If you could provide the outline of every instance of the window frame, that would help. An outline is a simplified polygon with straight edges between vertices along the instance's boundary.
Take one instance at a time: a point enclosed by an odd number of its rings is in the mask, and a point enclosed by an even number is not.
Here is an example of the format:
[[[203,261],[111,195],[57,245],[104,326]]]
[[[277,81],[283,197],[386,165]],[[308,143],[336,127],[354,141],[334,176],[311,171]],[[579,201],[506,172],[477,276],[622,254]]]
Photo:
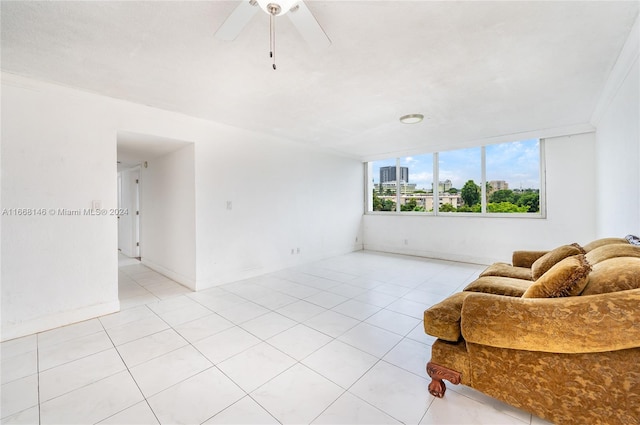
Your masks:
[[[439,184],[439,157],[440,151],[420,153],[420,155],[432,154],[433,159],[433,181],[432,185],[433,203],[433,211],[401,211],[401,196],[400,179],[396,179],[396,211],[373,211],[372,203],[374,186],[372,178],[373,161],[364,161],[365,183],[365,215],[410,216],[443,217],[471,217],[494,218],[513,218],[546,219],[546,163],[545,138],[538,138],[539,146],[539,174],[540,178],[539,199],[539,213],[495,213],[487,212],[486,180],[486,148],[489,144],[480,146],[481,164],[481,209],[480,213],[466,212],[440,212],[440,194],[437,188]],[[401,156],[395,157],[396,175],[400,173]],[[379,161],[389,161],[394,158],[386,158]]]

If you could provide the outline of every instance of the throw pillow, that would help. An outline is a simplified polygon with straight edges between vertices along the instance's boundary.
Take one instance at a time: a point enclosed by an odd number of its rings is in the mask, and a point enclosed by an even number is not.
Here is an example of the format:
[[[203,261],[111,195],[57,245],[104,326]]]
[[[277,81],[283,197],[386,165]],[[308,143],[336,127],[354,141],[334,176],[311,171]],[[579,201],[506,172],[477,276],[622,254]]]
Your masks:
[[[579,254],[574,256],[563,259],[552,267],[531,285],[523,295],[522,298],[545,298],[562,297],[579,295],[588,283],[589,274],[591,267],[584,254]]]
[[[625,236],[625,238],[630,244],[638,246],[639,244],[640,246],[640,237],[634,235],[628,234],[630,235]]]
[[[540,277],[552,267],[560,261],[568,257],[585,253],[583,249],[576,243],[573,244],[561,246],[549,252],[541,257],[533,263],[531,268],[532,280],[536,280]]]

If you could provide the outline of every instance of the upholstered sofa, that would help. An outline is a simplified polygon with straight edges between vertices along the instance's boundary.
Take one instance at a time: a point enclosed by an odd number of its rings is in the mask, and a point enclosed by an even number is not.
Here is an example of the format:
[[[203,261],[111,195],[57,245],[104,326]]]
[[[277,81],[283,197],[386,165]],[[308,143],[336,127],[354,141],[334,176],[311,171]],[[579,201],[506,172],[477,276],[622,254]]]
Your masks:
[[[640,424],[640,248],[621,238],[606,238],[581,246],[577,244],[567,245],[548,251],[518,251],[513,253],[512,264],[498,263],[490,266],[461,292],[452,295],[424,312],[424,327],[427,334],[437,337],[432,347],[427,372],[432,380],[428,389],[435,397],[443,397],[446,389],[444,380],[465,385],[557,424]]]

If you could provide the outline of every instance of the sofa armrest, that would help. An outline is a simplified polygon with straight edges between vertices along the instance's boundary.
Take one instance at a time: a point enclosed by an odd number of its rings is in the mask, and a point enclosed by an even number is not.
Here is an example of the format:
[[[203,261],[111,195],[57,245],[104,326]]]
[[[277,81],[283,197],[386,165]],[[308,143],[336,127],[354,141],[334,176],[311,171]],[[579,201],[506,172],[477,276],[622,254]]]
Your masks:
[[[512,266],[517,267],[531,268],[534,262],[549,252],[550,251],[514,251],[512,255]]]
[[[461,319],[461,334],[467,342],[497,347],[522,350],[562,353],[578,353],[601,352],[640,347],[640,289],[630,290],[596,295],[559,298],[530,298],[526,299],[479,293],[475,293],[465,298],[462,306]]]

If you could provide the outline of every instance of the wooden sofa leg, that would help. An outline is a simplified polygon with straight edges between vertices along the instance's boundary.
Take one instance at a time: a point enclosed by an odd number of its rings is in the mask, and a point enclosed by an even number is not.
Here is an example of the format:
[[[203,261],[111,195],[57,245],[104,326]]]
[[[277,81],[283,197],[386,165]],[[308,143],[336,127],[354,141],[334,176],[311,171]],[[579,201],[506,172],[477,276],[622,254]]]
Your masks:
[[[461,382],[461,373],[456,371],[428,361],[426,368],[427,373],[432,379],[432,380],[428,387],[430,394],[438,398],[442,398],[446,390],[445,384],[442,379],[445,379],[456,385]]]

